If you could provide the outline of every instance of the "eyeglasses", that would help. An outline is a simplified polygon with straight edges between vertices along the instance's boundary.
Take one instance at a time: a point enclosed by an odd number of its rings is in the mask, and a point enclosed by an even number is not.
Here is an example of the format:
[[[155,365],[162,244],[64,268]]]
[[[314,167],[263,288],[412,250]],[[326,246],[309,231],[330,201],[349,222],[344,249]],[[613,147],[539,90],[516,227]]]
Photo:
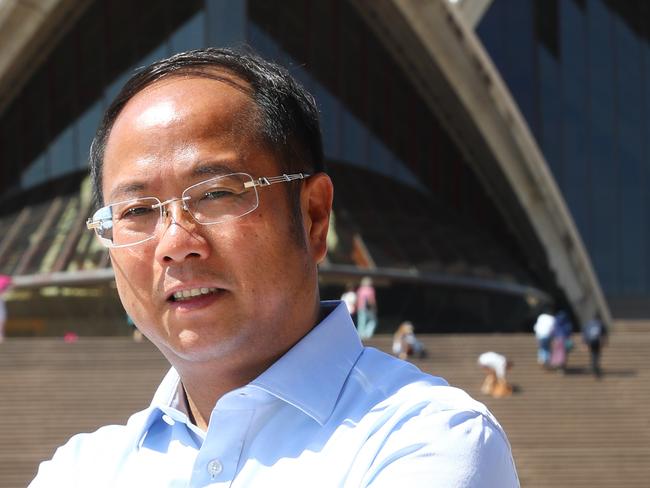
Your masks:
[[[209,225],[227,222],[241,217],[254,211],[259,206],[258,187],[265,187],[273,184],[305,179],[311,175],[304,173],[300,173],[270,177],[262,177],[255,179],[247,173],[234,173],[212,178],[193,185],[184,190],[180,196],[161,202],[157,197],[141,197],[111,204],[97,210],[86,223],[88,229],[93,229],[103,245],[109,248],[118,248],[136,245],[154,238],[158,227],[168,214],[167,207],[171,202],[180,201],[183,209],[188,212],[198,224]]]

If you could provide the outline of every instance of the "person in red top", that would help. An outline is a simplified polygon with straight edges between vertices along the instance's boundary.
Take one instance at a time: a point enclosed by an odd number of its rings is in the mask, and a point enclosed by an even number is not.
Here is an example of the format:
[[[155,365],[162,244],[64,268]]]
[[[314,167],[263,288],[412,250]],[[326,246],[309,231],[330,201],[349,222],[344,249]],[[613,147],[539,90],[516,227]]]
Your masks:
[[[8,289],[11,284],[11,277],[4,275],[0,275],[0,342],[4,341],[4,329],[7,315],[6,311],[6,307],[3,299],[2,298],[2,294]]]
[[[361,285],[357,291],[357,329],[361,339],[366,339],[372,337],[377,324],[377,304],[375,291],[371,277],[364,277],[361,282]]]

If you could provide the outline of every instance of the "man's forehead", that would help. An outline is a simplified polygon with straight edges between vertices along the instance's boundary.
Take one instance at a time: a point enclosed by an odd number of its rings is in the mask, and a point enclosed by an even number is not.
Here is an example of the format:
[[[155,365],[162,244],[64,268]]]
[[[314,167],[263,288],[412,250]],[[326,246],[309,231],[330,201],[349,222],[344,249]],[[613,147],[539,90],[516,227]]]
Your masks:
[[[135,117],[141,124],[169,123],[173,122],[174,118],[192,111],[201,111],[206,115],[212,113],[219,116],[230,114],[240,116],[246,115],[250,116],[257,112],[250,88],[244,81],[226,73],[218,73],[206,72],[205,76],[193,75],[182,76],[181,74],[165,77],[152,83],[133,96],[125,105],[115,123],[117,124],[125,117]]]
[[[197,140],[201,138],[214,140],[234,137],[242,144],[244,140],[251,141],[250,136],[259,141],[259,122],[258,111],[253,101],[247,93],[231,85],[212,78],[193,76],[189,77],[173,76],[159,80],[137,93],[124,107],[116,119],[108,137],[105,153],[105,164],[117,155],[122,156],[125,149],[141,149],[143,153],[149,151],[153,153],[166,146],[177,145],[179,141]],[[158,138],[151,138],[146,135],[158,132]],[[128,144],[135,140],[137,144]]]
[[[140,125],[144,127],[159,125],[169,125],[174,119],[176,115],[175,105],[170,100],[162,100],[148,106],[142,111],[138,117]]]

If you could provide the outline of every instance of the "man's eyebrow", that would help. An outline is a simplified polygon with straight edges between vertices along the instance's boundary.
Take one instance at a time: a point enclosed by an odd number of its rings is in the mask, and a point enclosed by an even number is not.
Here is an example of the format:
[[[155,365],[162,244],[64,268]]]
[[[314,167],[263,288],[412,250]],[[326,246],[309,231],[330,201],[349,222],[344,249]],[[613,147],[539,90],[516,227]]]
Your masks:
[[[190,177],[207,176],[220,176],[238,172],[241,172],[241,169],[237,169],[224,163],[210,161],[198,162],[190,172]],[[114,202],[131,194],[139,194],[148,187],[147,182],[136,181],[134,182],[128,182],[117,185],[111,192],[109,201]]]
[[[220,163],[212,161],[208,161],[199,163],[195,166],[191,172],[192,176],[219,176],[239,172],[242,170],[240,169],[236,169],[224,163]]]
[[[115,201],[118,197],[141,192],[147,187],[146,183],[142,182],[128,182],[126,183],[120,184],[111,191],[110,196],[110,201]]]

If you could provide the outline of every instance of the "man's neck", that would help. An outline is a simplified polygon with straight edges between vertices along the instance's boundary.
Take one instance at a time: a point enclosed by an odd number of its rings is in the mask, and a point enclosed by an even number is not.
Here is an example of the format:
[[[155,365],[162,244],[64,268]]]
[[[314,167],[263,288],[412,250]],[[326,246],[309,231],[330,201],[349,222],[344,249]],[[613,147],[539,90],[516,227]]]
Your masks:
[[[202,430],[202,431],[207,432],[208,427],[209,423],[209,418],[207,419],[201,414],[199,409],[192,399],[185,390],[186,409],[187,407],[188,416],[191,422]]]
[[[251,345],[249,349],[257,351],[257,356],[248,354],[229,360],[224,357],[217,360],[202,362],[187,361],[179,360],[172,362],[180,376],[187,398],[188,411],[195,424],[203,430],[207,430],[211,414],[219,399],[229,392],[248,384],[264,372],[317,325],[332,310],[325,310],[320,307],[320,302],[316,302],[316,306],[310,314],[301,321],[303,325],[295,328],[295,333],[284,336],[271,348],[265,350],[266,354],[259,354],[264,348]],[[299,322],[295,319],[290,319],[294,324]]]
[[[248,368],[245,373],[236,368],[231,371],[224,371],[222,366],[218,370],[206,369],[205,365],[199,366],[193,365],[190,369],[176,367],[181,379],[185,393],[190,420],[202,430],[207,431],[211,413],[219,399],[229,392],[248,384],[275,362],[278,358],[272,358],[260,364],[254,369]]]

